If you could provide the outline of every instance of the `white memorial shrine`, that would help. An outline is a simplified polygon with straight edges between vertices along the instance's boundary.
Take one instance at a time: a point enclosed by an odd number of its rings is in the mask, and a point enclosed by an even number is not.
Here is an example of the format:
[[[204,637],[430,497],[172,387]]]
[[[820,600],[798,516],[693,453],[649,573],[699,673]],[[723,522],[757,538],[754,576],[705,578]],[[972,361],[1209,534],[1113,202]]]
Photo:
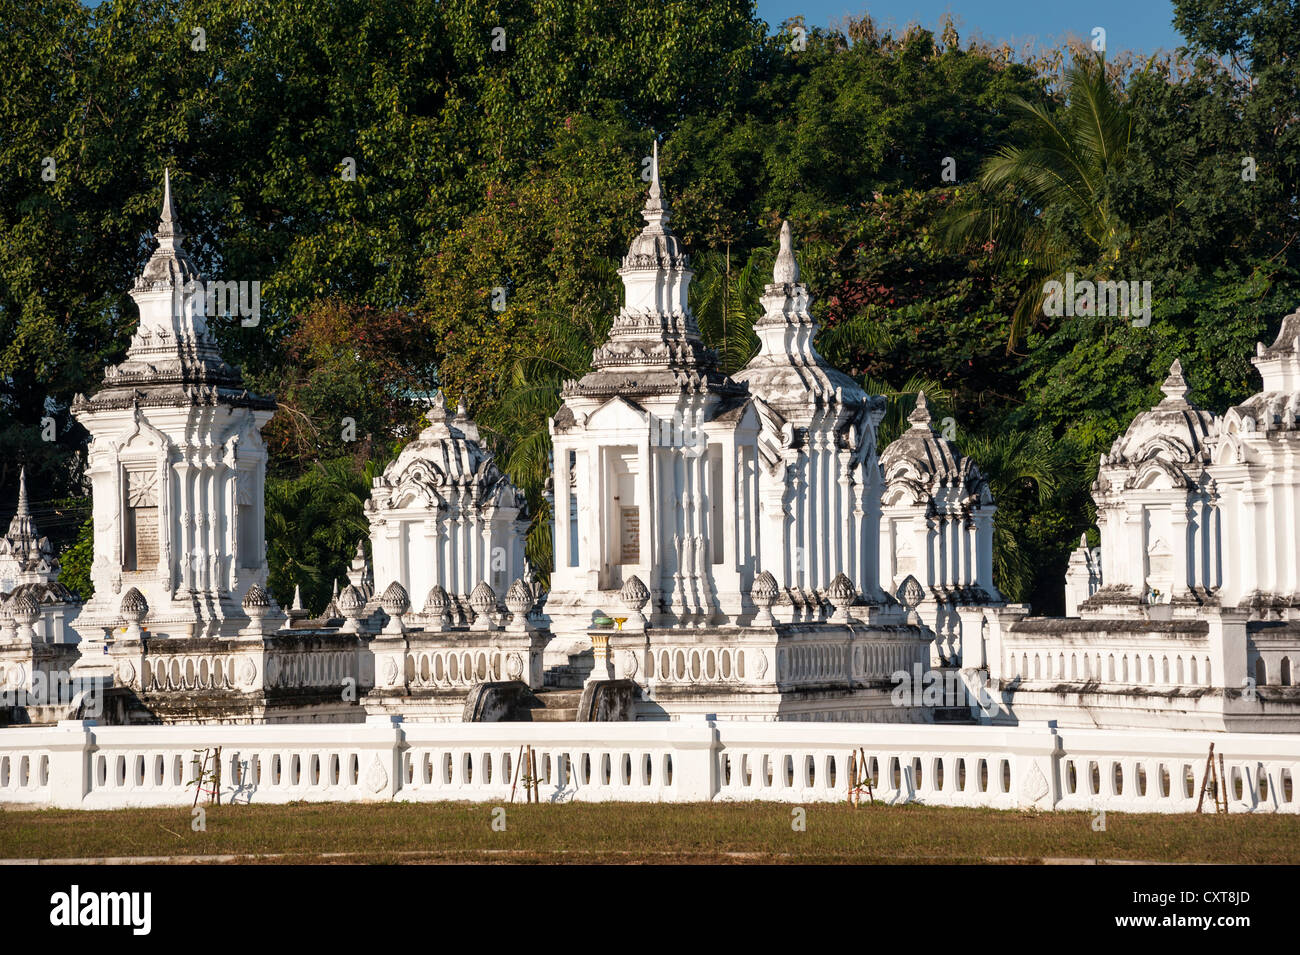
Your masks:
[[[409,594],[423,596],[436,586],[467,599],[479,582],[485,581],[500,594],[524,572],[523,538],[529,521],[523,494],[499,471],[490,454],[482,447],[477,427],[460,406],[455,416],[447,415],[442,394],[438,391],[428,412],[429,424],[376,479],[365,510],[371,526],[371,549],[374,580],[385,582],[399,581]]]
[[[186,250],[167,178],[155,250],[131,291],[141,315],[124,362],[107,369],[103,388],[88,399],[78,394],[71,411],[91,435],[87,472],[94,502],[95,556],[91,574],[96,592],[77,619],[83,641],[109,641],[122,625],[120,605],[125,593],[135,589],[146,601],[151,634],[180,638],[234,636],[249,622],[240,604],[252,586],[265,587],[268,573],[264,535],[264,484],[267,455],[260,432],[275,411],[274,401],[248,393],[237,370],[223,362],[205,322],[202,278]]]
[[[993,519],[996,509],[989,488],[976,463],[957,449],[954,443],[935,432],[924,393],[920,393],[909,419],[910,428],[889,445],[879,463],[884,484],[880,530],[881,582],[886,590],[916,608],[935,635],[932,662],[937,665],[957,665],[961,658],[961,637],[964,621],[978,629],[984,615],[980,607],[1004,602],[993,581]]]

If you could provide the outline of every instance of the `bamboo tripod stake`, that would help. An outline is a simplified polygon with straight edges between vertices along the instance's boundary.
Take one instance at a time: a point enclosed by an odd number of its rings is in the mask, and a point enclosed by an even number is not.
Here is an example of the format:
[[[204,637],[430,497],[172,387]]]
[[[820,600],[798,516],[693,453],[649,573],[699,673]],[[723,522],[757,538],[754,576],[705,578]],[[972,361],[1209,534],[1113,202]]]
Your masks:
[[[522,772],[524,778],[526,795],[526,803],[540,803],[540,782],[535,772],[536,760],[532,747],[521,745],[516,763],[510,802],[514,801],[518,781]]]
[[[1202,811],[1203,804],[1207,789],[1213,778],[1213,794],[1216,814],[1228,814],[1228,795],[1226,789],[1226,777],[1222,753],[1219,754],[1217,770],[1215,764],[1214,743],[1211,741],[1196,810],[1199,815]]]

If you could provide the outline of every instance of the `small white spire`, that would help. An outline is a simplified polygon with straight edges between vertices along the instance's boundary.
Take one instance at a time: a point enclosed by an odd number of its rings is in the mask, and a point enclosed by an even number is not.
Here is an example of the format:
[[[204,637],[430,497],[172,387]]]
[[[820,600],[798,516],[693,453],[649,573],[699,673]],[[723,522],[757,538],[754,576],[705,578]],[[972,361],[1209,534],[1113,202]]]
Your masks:
[[[657,139],[652,142],[652,175],[650,191],[651,196],[657,198],[661,197],[661,187],[659,173]]]
[[[26,517],[30,516],[25,478],[25,464],[20,467],[20,480],[16,516]]]
[[[914,428],[929,428],[932,420],[927,401],[923,389],[918,394],[915,408],[908,417]]]
[[[671,219],[670,211],[662,200],[662,191],[660,179],[657,140],[653,141],[651,171],[651,181],[647,200],[642,212],[643,217],[650,226],[663,226]]]
[[[1160,389],[1167,399],[1176,400],[1184,399],[1189,390],[1185,379],[1182,373],[1181,361],[1176,358],[1170,368],[1169,374]]]
[[[20,471],[20,477],[17,509],[9,524],[7,536],[13,541],[34,541],[38,538],[35,524],[30,514],[25,478],[25,466],[21,466]]]
[[[794,284],[800,281],[800,273],[798,263],[793,254],[792,239],[792,232],[789,221],[784,220],[780,232],[780,245],[774,268],[773,277],[774,284]]]
[[[155,236],[163,249],[175,249],[175,242],[185,236],[179,225],[175,204],[171,193],[169,168],[164,169],[164,191],[159,226]]]

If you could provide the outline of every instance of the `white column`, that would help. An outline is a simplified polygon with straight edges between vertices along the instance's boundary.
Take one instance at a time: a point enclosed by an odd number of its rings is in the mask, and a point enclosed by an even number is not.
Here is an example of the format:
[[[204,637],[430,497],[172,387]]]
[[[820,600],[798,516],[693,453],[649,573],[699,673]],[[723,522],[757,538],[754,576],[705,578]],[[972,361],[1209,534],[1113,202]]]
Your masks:
[[[1185,497],[1179,498],[1171,503],[1170,526],[1173,571],[1171,585],[1171,595],[1182,595],[1188,593],[1189,575],[1188,571],[1189,563],[1189,519]]]
[[[600,578],[604,557],[599,522],[604,510],[603,503],[605,499],[603,483],[601,479],[601,447],[592,447],[585,453],[586,461],[584,470],[586,474],[586,491],[583,495],[586,505],[586,521],[580,509],[579,520],[585,527],[583,566],[587,574],[587,585],[593,591],[600,589]]]
[[[184,591],[194,590],[194,572],[192,555],[193,545],[192,529],[193,503],[192,469],[189,464],[188,453],[183,453],[181,459],[177,464],[176,470],[180,481],[181,499],[181,511],[178,516],[179,520],[180,558],[184,569],[181,586]]]
[[[566,444],[556,443],[553,452],[553,459],[555,463],[554,500],[554,538],[553,543],[554,559],[554,569],[557,574],[564,573],[569,566],[570,554],[570,526],[569,517],[571,505],[571,483],[572,477],[569,467],[569,450]]]
[[[722,494],[721,508],[723,527],[714,531],[722,530],[721,546],[725,547],[724,554],[725,566],[729,569],[739,569],[741,565],[738,542],[741,507],[741,498],[737,491],[737,472],[743,465],[737,452],[733,436],[729,435],[723,439],[721,456],[722,488],[714,491]]]

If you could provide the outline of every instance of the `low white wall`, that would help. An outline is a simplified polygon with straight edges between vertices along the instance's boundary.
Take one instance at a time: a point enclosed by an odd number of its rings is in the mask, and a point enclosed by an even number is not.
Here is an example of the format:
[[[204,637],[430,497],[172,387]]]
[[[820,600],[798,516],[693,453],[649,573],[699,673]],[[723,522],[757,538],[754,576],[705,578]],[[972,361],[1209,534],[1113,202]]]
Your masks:
[[[0,802],[89,809],[191,804],[195,751],[222,747],[222,802],[509,800],[522,746],[534,747],[543,798],[550,801],[732,801],[828,802],[846,799],[850,755],[861,747],[876,780],[876,798],[888,803],[1044,809],[1177,812],[1194,811],[1210,742],[1224,756],[1232,812],[1300,812],[1295,780],[1300,773],[1300,735],[1061,730],[1044,723],[1008,728],[967,726],[698,721],[611,723],[402,724],[375,717],[364,724],[308,724],[103,727],[75,720],[50,728],[0,729]]]

